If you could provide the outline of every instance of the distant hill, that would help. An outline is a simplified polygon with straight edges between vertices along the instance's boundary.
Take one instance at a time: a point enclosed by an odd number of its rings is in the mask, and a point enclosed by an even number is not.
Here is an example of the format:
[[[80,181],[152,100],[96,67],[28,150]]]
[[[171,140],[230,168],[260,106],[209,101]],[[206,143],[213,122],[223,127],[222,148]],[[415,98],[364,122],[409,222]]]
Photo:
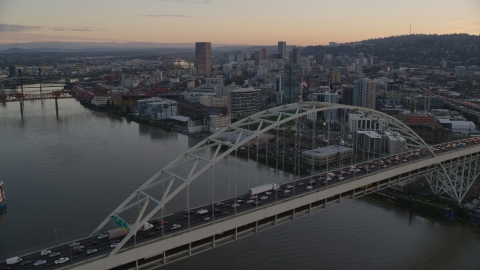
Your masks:
[[[460,42],[467,41],[467,40],[480,42],[480,36],[475,35],[463,34],[447,34],[443,35],[431,34],[410,34],[412,35],[407,35],[393,36],[381,38],[370,39],[361,41],[362,43],[373,44],[399,43],[411,43],[416,42],[422,40],[431,40],[435,42],[445,42],[449,41]]]

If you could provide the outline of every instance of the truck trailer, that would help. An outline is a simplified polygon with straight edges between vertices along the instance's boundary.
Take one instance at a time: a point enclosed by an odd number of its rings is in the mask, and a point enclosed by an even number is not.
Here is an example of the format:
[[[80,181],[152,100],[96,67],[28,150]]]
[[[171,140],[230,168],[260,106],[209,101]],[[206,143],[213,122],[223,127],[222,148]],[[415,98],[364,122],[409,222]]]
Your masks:
[[[6,259],[6,264],[8,265],[12,265],[18,263],[22,261],[22,259],[16,256],[17,257],[14,257]]]
[[[249,195],[251,196],[255,195],[272,190],[276,190],[280,188],[280,186],[274,183],[270,183],[261,186],[255,187],[249,190]]]

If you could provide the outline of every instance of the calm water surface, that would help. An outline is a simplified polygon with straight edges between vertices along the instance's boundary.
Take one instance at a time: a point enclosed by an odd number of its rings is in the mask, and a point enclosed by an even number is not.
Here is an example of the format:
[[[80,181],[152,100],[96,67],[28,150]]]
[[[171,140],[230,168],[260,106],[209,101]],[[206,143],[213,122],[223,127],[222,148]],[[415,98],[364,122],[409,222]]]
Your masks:
[[[174,158],[197,143],[197,139],[128,121],[124,119],[87,109],[74,100],[59,100],[60,118],[56,118],[53,100],[25,102],[25,114],[22,122],[18,103],[0,104],[0,179],[5,180],[9,211],[0,216],[0,260],[11,254],[22,254],[33,248],[38,249],[42,246],[55,245],[55,233],[59,244],[89,234],[119,204],[139,186]],[[347,202],[264,232],[169,265],[165,269],[283,269],[480,269],[480,232],[478,228],[416,216],[410,217],[409,211],[368,199],[361,199]],[[237,166],[238,192],[245,192],[248,187],[269,182],[284,182],[291,178],[289,174],[278,173],[250,162],[232,158],[227,161],[221,162],[214,172],[215,199],[232,196],[235,192],[232,175],[233,167]],[[206,181],[200,180],[193,186],[192,205],[208,202],[211,188]],[[177,200],[167,205],[167,211],[171,212],[185,209],[184,200]]]

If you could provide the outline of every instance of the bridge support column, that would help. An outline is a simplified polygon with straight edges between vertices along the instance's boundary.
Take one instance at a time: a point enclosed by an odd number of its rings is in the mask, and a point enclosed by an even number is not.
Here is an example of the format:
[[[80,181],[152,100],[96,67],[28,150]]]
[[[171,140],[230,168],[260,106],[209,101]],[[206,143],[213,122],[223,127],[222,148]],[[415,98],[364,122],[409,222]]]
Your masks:
[[[216,235],[213,235],[213,241],[212,245],[213,243],[213,248],[217,247],[216,246]]]
[[[310,202],[309,207],[309,214],[313,213],[312,212],[312,205]]]
[[[258,219],[256,222],[255,229],[256,234],[258,231]]]
[[[235,240],[238,240],[238,228],[235,228]]]
[[[342,196],[341,195],[343,194],[339,194],[339,199],[338,203],[340,204],[342,199]]]
[[[325,198],[324,204],[323,208],[326,208],[327,204],[327,198]]]
[[[476,179],[480,176],[480,167],[479,154],[477,153],[470,155],[461,157],[456,160],[450,160],[448,169],[442,164],[431,169],[425,175],[426,179],[435,195],[446,194],[459,205],[460,205],[464,198]]]
[[[295,209],[295,207],[292,212],[292,220],[296,219],[295,218],[295,211],[296,213]]]
[[[138,270],[138,260],[136,260],[136,270]]]
[[[59,117],[58,112],[58,100],[59,99],[55,98],[55,106],[57,121]]]
[[[166,265],[167,264],[166,257],[166,251],[164,251],[163,254],[163,264]]]
[[[192,250],[191,243],[189,243],[189,254],[188,252],[189,256],[192,256]]]
[[[278,219],[276,214],[275,217],[274,226],[277,226],[277,223]]]

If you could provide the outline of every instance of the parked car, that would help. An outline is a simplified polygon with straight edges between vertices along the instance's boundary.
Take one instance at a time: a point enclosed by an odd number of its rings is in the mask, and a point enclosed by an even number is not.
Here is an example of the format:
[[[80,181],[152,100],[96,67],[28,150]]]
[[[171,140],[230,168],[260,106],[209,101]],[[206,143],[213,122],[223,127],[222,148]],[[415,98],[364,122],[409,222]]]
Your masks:
[[[41,256],[45,256],[46,255],[51,254],[51,250],[42,250],[40,254]]]

